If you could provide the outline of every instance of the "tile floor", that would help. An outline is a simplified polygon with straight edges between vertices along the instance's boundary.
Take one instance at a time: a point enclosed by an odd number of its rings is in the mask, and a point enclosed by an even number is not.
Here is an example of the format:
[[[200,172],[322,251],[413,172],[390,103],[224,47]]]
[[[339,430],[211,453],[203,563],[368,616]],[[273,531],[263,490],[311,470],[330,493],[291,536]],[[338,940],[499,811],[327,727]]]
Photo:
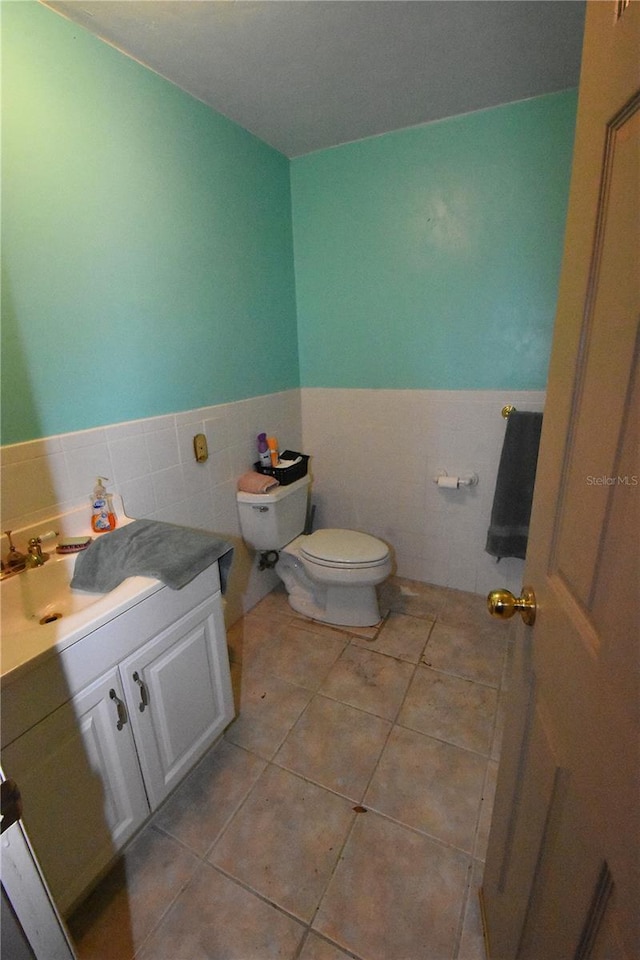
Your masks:
[[[500,744],[501,715],[500,696],[507,644],[504,626],[489,619],[482,597],[396,578],[383,586],[380,597],[388,615],[380,629],[342,630],[304,620],[291,612],[283,592],[274,591],[229,631],[229,644],[239,715],[219,741],[125,851],[113,870],[69,921],[81,960],[358,960],[481,960],[484,956],[477,897],[487,840]]]

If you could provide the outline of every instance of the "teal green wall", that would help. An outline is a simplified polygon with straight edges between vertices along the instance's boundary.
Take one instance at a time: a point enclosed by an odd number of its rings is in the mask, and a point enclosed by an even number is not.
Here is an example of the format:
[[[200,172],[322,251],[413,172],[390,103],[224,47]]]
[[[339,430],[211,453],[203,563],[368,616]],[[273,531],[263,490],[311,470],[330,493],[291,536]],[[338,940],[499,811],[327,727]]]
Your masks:
[[[298,372],[288,159],[169,83],[36,2],[5,2],[2,7],[3,96],[2,158],[3,322],[2,440],[6,443],[233,400],[298,386]]]
[[[537,389],[545,386],[567,198],[577,94],[568,92],[488,110],[323,151],[291,161],[169,83],[38,3],[3,0],[2,223],[3,258],[2,443],[7,443],[234,400],[298,386],[464,389]]]
[[[314,153],[291,161],[291,173],[301,382],[306,386],[362,388],[485,389],[541,389],[545,387],[563,241],[577,94],[569,91],[474,113]]]

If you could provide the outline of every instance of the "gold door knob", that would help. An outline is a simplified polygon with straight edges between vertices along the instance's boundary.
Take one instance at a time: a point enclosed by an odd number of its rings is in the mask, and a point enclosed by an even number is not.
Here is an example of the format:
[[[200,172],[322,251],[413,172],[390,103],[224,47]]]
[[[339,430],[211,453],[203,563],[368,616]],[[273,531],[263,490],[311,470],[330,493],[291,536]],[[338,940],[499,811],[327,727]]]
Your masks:
[[[533,588],[525,587],[522,591],[522,596],[517,598],[509,591],[505,589],[499,589],[490,592],[487,598],[487,605],[490,614],[500,619],[510,619],[518,609],[525,624],[532,626],[535,622],[536,610],[536,600]]]

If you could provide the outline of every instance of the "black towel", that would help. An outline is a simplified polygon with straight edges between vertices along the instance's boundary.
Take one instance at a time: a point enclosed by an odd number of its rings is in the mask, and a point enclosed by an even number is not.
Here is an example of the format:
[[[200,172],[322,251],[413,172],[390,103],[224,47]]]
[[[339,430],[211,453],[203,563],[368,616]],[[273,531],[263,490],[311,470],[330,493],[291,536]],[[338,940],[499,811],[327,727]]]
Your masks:
[[[542,421],[542,413],[513,411],[508,418],[499,467],[490,522],[485,549],[488,553],[499,558],[506,557],[525,558]]]
[[[221,587],[224,592],[233,554],[232,544],[206,531],[152,520],[137,520],[111,532],[102,534],[84,551],[77,556],[71,588],[101,593],[110,592],[125,579],[132,576],[154,577],[175,590],[183,587],[214,562],[219,561]]]

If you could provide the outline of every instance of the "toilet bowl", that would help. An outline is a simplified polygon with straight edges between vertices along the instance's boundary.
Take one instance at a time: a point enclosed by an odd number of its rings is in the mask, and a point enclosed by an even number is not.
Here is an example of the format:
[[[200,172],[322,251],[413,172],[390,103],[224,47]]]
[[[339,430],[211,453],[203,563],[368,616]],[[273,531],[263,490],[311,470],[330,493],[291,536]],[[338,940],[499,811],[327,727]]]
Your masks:
[[[241,527],[245,541],[259,550],[268,553],[279,552],[275,570],[287,589],[290,606],[299,613],[322,622],[347,626],[372,626],[379,622],[380,614],[375,587],[389,576],[393,567],[388,545],[374,536],[356,531],[341,529],[321,529],[310,534],[301,534],[306,518],[309,478],[305,477],[294,483],[267,494],[237,494]]]
[[[379,622],[380,614],[375,587],[391,574],[391,558],[387,545],[373,536],[350,530],[328,529],[300,536],[284,547],[275,568],[286,587],[288,577],[293,573],[293,583],[290,579],[289,601],[292,608],[312,618],[337,625],[354,626],[371,626]]]

